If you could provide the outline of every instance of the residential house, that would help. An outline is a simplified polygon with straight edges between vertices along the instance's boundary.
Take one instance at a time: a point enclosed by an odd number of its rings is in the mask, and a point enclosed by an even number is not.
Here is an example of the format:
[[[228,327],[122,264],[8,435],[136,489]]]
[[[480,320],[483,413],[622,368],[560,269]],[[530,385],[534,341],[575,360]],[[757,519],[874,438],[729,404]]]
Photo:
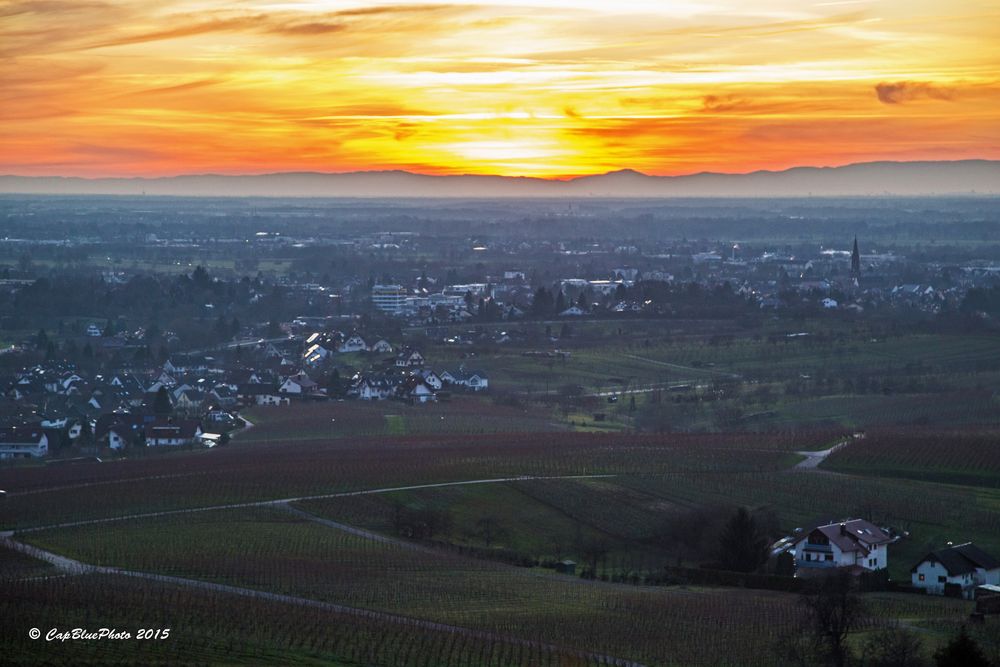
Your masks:
[[[887,545],[892,542],[892,537],[880,528],[865,520],[859,519],[851,519],[836,523],[832,523],[816,527],[798,539],[794,544],[796,566],[801,569],[822,568],[849,568],[855,572],[884,570],[887,566]]]
[[[396,388],[396,396],[401,399],[413,403],[427,403],[435,400],[435,392],[417,376],[410,376],[400,383]]]
[[[934,551],[928,554],[911,569],[911,582],[914,587],[926,590],[928,594],[961,596],[967,599],[973,599],[975,590],[978,586],[989,585],[1000,585],[1000,561],[970,542]]]
[[[251,404],[261,406],[277,406],[289,404],[289,397],[281,395],[274,385],[261,383],[250,383],[239,386],[238,393],[239,399],[246,404]]]
[[[354,391],[360,400],[383,400],[392,396],[394,391],[395,386],[388,378],[363,378],[356,386]]]
[[[342,353],[349,353],[367,351],[369,346],[359,334],[353,334],[346,339],[337,350]]]
[[[313,343],[307,347],[306,351],[303,354],[303,359],[305,363],[311,366],[316,366],[320,364],[329,357],[331,353],[328,349],[317,343]]]
[[[145,441],[147,446],[173,446],[193,444],[202,433],[200,422],[192,420],[179,420],[157,419],[144,424]]]
[[[48,452],[49,439],[40,424],[0,428],[0,459],[39,458],[46,456]]]
[[[425,384],[435,391],[441,390],[443,386],[443,380],[432,370],[426,369],[419,372],[419,374]]]
[[[425,361],[420,352],[413,350],[405,350],[397,356],[395,364],[398,367],[421,367],[424,365]]]
[[[378,353],[391,353],[393,350],[391,344],[384,339],[379,339],[376,343],[371,346],[371,351]]]
[[[453,384],[461,386],[473,391],[484,391],[488,389],[489,384],[488,377],[481,371],[476,370],[468,371],[461,367],[458,372],[454,375]]]
[[[206,394],[199,389],[188,388],[175,394],[176,398],[174,406],[177,410],[189,413],[194,413],[200,411],[206,400]]]
[[[301,372],[289,377],[280,385],[278,390],[280,394],[303,395],[312,394],[316,389],[318,384],[313,381],[304,373]]]
[[[100,444],[106,443],[109,448],[116,450],[121,450],[138,441],[140,435],[144,430],[144,425],[148,422],[155,421],[155,417],[151,415],[114,413],[100,416],[97,420],[94,432],[96,442]]]

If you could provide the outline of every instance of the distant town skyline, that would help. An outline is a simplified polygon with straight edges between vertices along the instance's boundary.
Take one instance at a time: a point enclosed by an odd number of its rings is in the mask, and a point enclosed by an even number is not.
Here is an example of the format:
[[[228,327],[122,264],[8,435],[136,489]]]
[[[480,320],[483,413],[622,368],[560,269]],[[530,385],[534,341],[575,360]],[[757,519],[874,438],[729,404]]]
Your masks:
[[[151,177],[198,173],[243,174],[292,171],[342,172],[401,169],[430,175],[481,174],[559,178],[630,168],[652,175],[680,175],[707,171],[735,173],[886,160],[1000,159],[999,13],[993,3],[863,0],[734,2],[600,2],[596,0],[455,1],[446,3],[252,0],[239,3],[197,0],[71,2],[15,0],[0,7],[3,62],[0,66],[0,174],[32,176]]]

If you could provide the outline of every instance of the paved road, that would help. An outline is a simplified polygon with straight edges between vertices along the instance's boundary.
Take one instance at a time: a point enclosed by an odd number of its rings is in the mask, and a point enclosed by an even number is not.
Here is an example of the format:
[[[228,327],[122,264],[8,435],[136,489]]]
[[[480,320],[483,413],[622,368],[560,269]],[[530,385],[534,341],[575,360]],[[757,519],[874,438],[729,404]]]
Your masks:
[[[17,541],[8,536],[0,538],[0,544],[52,564],[61,571],[69,575],[97,574],[124,576],[198,589],[321,609],[337,613],[429,630],[455,633],[470,638],[493,642],[500,642],[568,654],[586,660],[595,660],[601,664],[619,667],[645,667],[640,663],[615,657],[497,633],[441,623],[384,612],[319,601],[306,598],[180,577],[128,570],[119,568],[94,565],[71,559],[40,548]]]
[[[864,433],[855,433],[850,437],[840,441],[831,447],[825,450],[813,451],[797,451],[796,453],[806,457],[792,469],[796,471],[817,472],[828,474],[839,474],[832,471],[826,470],[819,468],[820,464],[831,454],[841,448],[846,446],[851,443],[864,438]]]

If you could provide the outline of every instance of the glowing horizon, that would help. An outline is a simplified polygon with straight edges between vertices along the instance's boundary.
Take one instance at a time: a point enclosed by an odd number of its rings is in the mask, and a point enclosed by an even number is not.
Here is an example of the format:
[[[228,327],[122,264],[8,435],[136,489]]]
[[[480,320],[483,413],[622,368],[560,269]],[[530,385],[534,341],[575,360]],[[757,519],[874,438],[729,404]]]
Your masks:
[[[1000,2],[954,2],[855,0],[818,1],[762,0],[749,7],[734,0],[696,1],[506,0],[415,2],[165,0],[154,4],[105,0],[15,0],[0,3],[0,120],[0,174],[100,177],[163,176],[196,173],[241,174],[298,171],[344,172],[399,169],[429,174],[489,174],[559,178],[628,169],[659,175],[841,165],[862,161],[1000,159]]]

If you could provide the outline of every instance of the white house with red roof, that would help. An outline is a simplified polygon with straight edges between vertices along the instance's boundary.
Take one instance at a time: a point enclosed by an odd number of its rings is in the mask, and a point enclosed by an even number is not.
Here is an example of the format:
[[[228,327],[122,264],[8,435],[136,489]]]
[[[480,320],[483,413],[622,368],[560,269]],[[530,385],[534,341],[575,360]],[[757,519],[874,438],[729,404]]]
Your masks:
[[[885,570],[887,566],[887,546],[893,539],[884,530],[865,520],[859,519],[849,519],[845,521],[818,526],[809,531],[794,543],[795,564],[798,569],[850,568],[857,572]]]

